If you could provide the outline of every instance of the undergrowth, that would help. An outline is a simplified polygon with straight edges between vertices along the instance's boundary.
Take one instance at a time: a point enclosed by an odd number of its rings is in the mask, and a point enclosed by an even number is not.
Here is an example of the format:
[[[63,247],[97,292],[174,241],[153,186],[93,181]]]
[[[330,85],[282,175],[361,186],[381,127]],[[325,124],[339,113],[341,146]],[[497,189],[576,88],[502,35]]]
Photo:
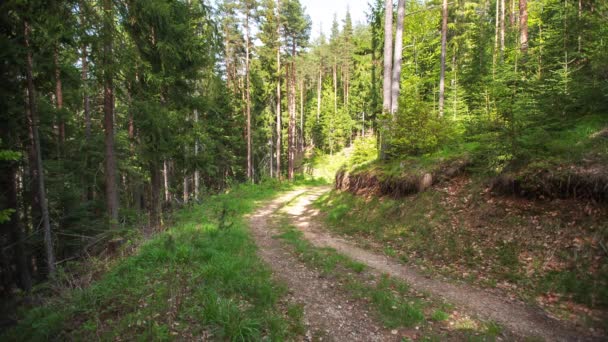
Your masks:
[[[224,194],[207,198],[202,205],[196,205],[178,212],[172,227],[143,244],[136,254],[121,261],[98,281],[86,289],[70,291],[62,297],[53,299],[43,306],[23,311],[17,326],[6,333],[1,339],[10,341],[75,340],[99,339],[104,340],[158,340],[191,339],[198,336],[206,340],[285,340],[302,333],[300,309],[292,307],[282,308],[281,299],[287,289],[271,280],[271,271],[256,257],[256,247],[248,233],[243,215],[252,211],[257,203],[293,186],[274,182],[267,182],[261,185],[241,185]],[[230,220],[229,224],[220,224],[220,219]]]

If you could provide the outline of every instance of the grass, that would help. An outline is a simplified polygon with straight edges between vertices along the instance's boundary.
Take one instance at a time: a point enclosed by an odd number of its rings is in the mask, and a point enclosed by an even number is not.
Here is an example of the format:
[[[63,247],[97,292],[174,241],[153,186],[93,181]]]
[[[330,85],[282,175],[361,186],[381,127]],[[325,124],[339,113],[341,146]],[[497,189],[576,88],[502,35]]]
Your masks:
[[[316,247],[303,238],[302,232],[290,225],[287,218],[283,217],[279,225],[282,232],[276,237],[283,240],[294,248],[293,252],[305,263],[322,271],[325,276],[333,277],[340,288],[353,297],[369,304],[385,327],[390,329],[399,328],[413,328],[420,329],[423,341],[429,336],[434,336],[442,340],[449,336],[452,338],[463,339],[477,338],[484,341],[492,341],[503,332],[500,326],[492,322],[486,323],[468,319],[465,323],[473,322],[475,326],[449,327],[448,322],[452,316],[442,310],[453,310],[451,304],[435,301],[426,295],[418,293],[412,290],[407,283],[387,275],[376,276],[366,273],[366,266],[338,253],[333,249]],[[429,324],[430,320],[446,325],[445,332],[436,324]]]
[[[291,185],[270,182],[262,185],[241,185],[224,194],[210,197],[202,204],[177,212],[174,226],[144,243],[136,254],[121,261],[99,280],[86,289],[69,291],[66,295],[51,300],[43,306],[23,311],[18,325],[0,338],[7,341],[80,340],[96,339],[107,340],[124,339],[159,340],[188,339],[193,336],[203,336],[211,340],[286,340],[303,333],[301,308],[293,307],[283,308],[280,301],[287,289],[271,280],[271,271],[257,258],[255,246],[247,231],[243,215],[252,211],[258,201],[270,198]],[[230,228],[218,229],[220,214],[225,207],[230,216]]]
[[[522,299],[533,301],[546,294],[557,295],[562,300],[600,309],[608,307],[608,270],[607,255],[602,253],[601,244],[608,240],[608,224],[599,216],[581,215],[581,208],[556,208],[550,203],[537,208],[525,204],[522,208],[511,205],[509,200],[494,199],[495,203],[487,203],[487,198],[481,195],[483,184],[473,180],[452,197],[436,189],[398,200],[385,198],[355,196],[347,192],[331,192],[319,198],[315,204],[324,214],[326,225],[329,229],[340,234],[353,236],[365,244],[372,240],[382,253],[407,263],[415,261],[427,272],[439,273],[485,286],[502,287],[514,285]],[[570,241],[589,241],[574,247]],[[590,326],[602,326],[599,321]],[[566,247],[560,249],[562,242]],[[586,313],[578,312],[581,317]]]

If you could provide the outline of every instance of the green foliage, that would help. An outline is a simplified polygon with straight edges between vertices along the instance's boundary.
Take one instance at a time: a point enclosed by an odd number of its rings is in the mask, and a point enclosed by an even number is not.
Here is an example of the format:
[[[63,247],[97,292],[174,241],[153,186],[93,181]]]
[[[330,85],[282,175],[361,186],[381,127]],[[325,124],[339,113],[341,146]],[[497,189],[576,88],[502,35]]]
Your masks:
[[[252,211],[258,201],[269,198],[289,186],[271,182],[261,186],[244,185],[233,189],[228,193],[212,197],[204,204],[177,212],[175,225],[144,244],[136,254],[123,260],[89,288],[71,291],[44,306],[26,311],[19,325],[2,337],[6,340],[40,340],[68,338],[83,339],[97,337],[105,339],[146,337],[146,339],[161,340],[169,339],[173,333],[198,335],[210,330],[219,340],[258,340],[266,337],[275,340],[291,339],[301,328],[301,316],[292,310],[290,314],[282,312],[278,302],[286,290],[271,279],[271,273],[256,256],[256,248],[247,231],[243,215]],[[230,229],[218,230],[216,220],[223,208],[224,203],[229,204],[234,224]]]

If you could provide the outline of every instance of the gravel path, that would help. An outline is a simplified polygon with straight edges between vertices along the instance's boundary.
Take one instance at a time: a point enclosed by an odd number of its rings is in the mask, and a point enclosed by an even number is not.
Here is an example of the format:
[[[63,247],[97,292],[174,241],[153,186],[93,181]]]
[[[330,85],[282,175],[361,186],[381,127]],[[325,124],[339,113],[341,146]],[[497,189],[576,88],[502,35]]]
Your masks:
[[[283,211],[288,214],[293,225],[304,233],[304,237],[317,247],[330,247],[354,260],[361,262],[378,271],[401,279],[405,281],[418,291],[425,291],[435,296],[439,296],[481,318],[497,322],[520,338],[537,337],[549,341],[590,341],[595,339],[579,334],[574,328],[568,326],[564,323],[550,317],[540,309],[518,302],[509,300],[506,296],[501,296],[464,284],[454,284],[438,279],[429,278],[416,270],[388,257],[357,247],[354,243],[328,233],[315,218],[319,213],[311,204],[324,193],[331,189],[327,187],[315,187],[305,191],[294,192],[283,198],[275,201],[268,207],[262,209],[262,216],[266,216],[272,213],[283,200],[296,198]],[[257,236],[264,233],[263,222],[253,222]],[[311,286],[300,284],[307,279],[300,279],[298,287],[304,287],[308,292],[316,290],[315,285]],[[261,244],[262,253],[266,255],[273,246]],[[284,258],[282,267],[289,269],[291,261]],[[314,292],[304,296],[317,297]],[[261,216],[258,220],[264,220]]]
[[[297,190],[289,193],[270,202],[249,217],[249,222],[253,236],[259,248],[259,255],[272,269],[275,277],[284,282],[289,288],[289,301],[293,304],[302,304],[304,309],[304,319],[307,330],[304,340],[363,341],[399,341],[398,337],[382,327],[383,326],[374,320],[366,305],[351,298],[339,290],[331,279],[323,277],[320,272],[307,267],[294,256],[292,251],[278,239],[272,237],[280,232],[274,227],[273,214],[284,205],[298,196],[303,194],[306,190]]]

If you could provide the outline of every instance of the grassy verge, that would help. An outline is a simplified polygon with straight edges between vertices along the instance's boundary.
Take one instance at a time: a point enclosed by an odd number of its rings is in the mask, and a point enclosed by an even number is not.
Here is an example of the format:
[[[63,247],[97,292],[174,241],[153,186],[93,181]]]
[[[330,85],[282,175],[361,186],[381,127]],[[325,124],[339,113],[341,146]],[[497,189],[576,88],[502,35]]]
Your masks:
[[[86,289],[70,291],[62,297],[51,300],[44,306],[23,311],[18,325],[3,336],[2,340],[16,341],[27,340],[87,340],[91,339],[112,340],[165,340],[202,338],[206,340],[286,340],[301,332],[301,309],[289,306],[281,301],[285,288],[271,280],[271,273],[256,255],[256,248],[248,233],[243,215],[252,211],[258,201],[270,198],[280,191],[288,189],[290,184],[267,183],[262,185],[241,185],[227,193],[207,198],[204,203],[178,212],[173,227],[144,243],[136,254],[121,261],[99,280]]]
[[[426,294],[417,292],[410,288],[408,284],[387,275],[377,276],[370,272],[366,272],[367,268],[364,264],[354,261],[330,248],[319,248],[314,246],[303,237],[301,231],[290,225],[287,218],[283,217],[279,225],[282,233],[277,236],[293,247],[294,252],[300,260],[310,266],[318,269],[327,277],[333,278],[340,288],[354,298],[368,303],[384,326],[390,329],[395,329],[401,332],[406,341],[408,336],[413,338],[432,341],[453,338],[468,340],[492,341],[503,332],[499,326],[491,322],[481,322],[459,314],[450,304],[432,299]]]
[[[414,196],[398,200],[387,198],[365,198],[345,192],[333,192],[319,199],[316,204],[324,214],[326,224],[333,232],[356,237],[364,247],[374,249],[408,263],[417,263],[423,271],[436,272],[484,286],[499,287],[523,298],[547,307],[564,318],[578,320],[592,327],[605,329],[606,309],[608,305],[608,256],[603,249],[608,241],[608,227],[605,207],[592,215],[585,213],[586,203],[575,203],[571,201],[538,203],[525,200],[492,197],[484,193],[482,183],[461,178],[443,188],[439,187]]]

